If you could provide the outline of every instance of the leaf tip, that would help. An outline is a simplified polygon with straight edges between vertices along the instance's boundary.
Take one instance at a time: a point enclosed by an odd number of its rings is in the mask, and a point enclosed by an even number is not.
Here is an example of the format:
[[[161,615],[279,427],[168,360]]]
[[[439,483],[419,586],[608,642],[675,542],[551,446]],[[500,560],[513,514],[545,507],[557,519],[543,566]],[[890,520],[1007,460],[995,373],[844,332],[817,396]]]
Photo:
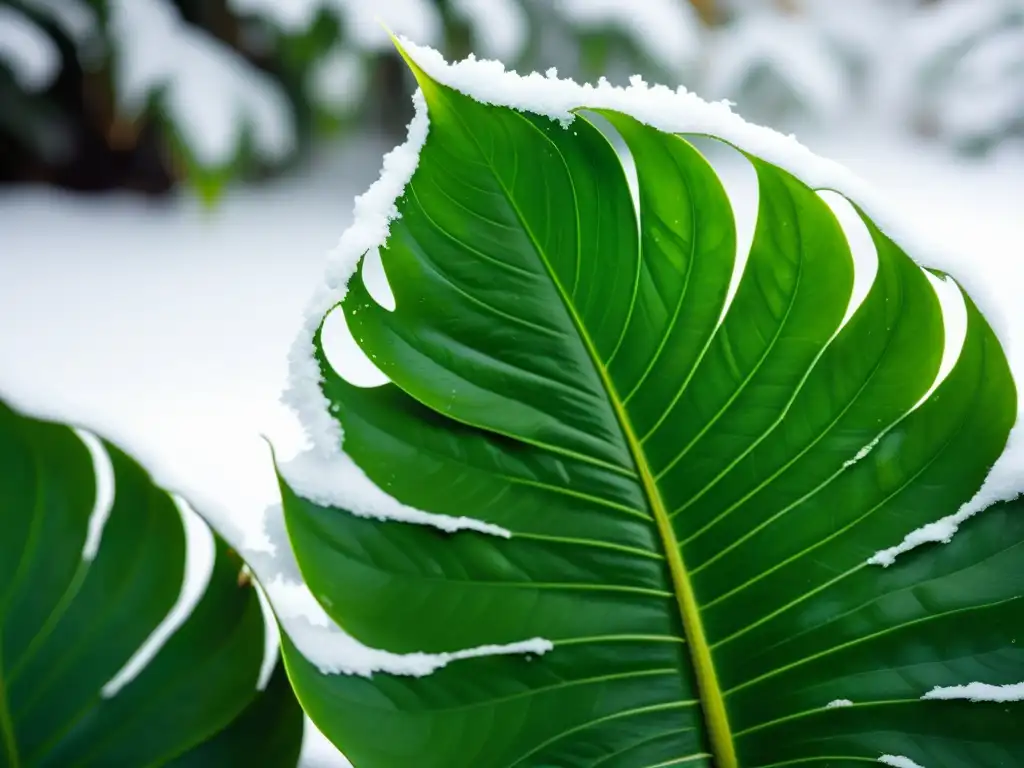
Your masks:
[[[374,18],[375,22],[383,29],[400,53],[402,49],[400,41],[392,30],[380,15],[375,15]]]
[[[416,80],[418,85],[424,93],[424,96],[430,101],[430,96],[437,87],[437,82],[421,68],[406,48],[401,38],[393,33],[387,26],[380,22],[388,34],[396,50],[404,61]]]

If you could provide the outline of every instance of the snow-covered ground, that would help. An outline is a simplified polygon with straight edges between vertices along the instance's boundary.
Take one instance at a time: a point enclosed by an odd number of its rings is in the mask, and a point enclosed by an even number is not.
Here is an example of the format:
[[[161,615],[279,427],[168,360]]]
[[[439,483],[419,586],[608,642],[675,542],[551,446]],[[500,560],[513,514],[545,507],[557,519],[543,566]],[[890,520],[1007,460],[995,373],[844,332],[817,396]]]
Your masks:
[[[286,451],[298,442],[297,429],[277,399],[285,383],[287,351],[299,327],[303,307],[322,274],[324,258],[351,217],[352,197],[376,178],[385,145],[365,140],[325,158],[309,173],[262,188],[238,191],[211,214],[189,199],[156,203],[129,196],[79,198],[48,189],[0,190],[0,398],[31,412],[88,426],[132,451],[167,487],[185,492],[198,509],[235,522],[244,533],[257,534],[264,508],[278,496],[265,434]],[[314,737],[309,745],[310,766],[346,765],[327,744]]]
[[[324,258],[351,217],[352,198],[376,177],[383,145],[365,139],[323,158],[308,174],[263,187],[235,191],[211,215],[186,198],[157,204],[130,197],[78,198],[44,189],[0,191],[0,397],[30,412],[77,422],[108,436],[139,457],[165,486],[184,492],[202,512],[211,510],[256,537],[262,511],[277,495],[265,434],[287,453],[300,439],[289,413],[276,400],[285,382],[287,350],[300,324],[303,305],[319,279]],[[900,215],[982,272],[984,286],[1009,319],[1011,353],[1019,362],[1024,345],[1024,312],[1017,311],[1024,282],[1024,214],[1024,154],[1007,153],[982,161],[959,160],[938,149],[851,134],[807,140],[811,147],[850,166],[895,201]],[[344,764],[320,741],[312,738],[308,752],[311,765]]]

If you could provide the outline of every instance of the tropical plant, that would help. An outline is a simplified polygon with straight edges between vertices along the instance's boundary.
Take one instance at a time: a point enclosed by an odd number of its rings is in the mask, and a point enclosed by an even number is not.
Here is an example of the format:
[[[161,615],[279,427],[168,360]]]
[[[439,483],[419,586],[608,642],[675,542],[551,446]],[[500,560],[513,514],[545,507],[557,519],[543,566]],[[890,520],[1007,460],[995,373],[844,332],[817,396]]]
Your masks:
[[[409,58],[429,113],[429,130],[379,253],[395,305],[384,308],[357,273],[338,307],[359,347],[390,381],[377,387],[354,386],[331,365],[320,327],[313,341],[323,396],[344,432],[344,452],[374,484],[403,506],[393,520],[375,504],[314,493],[294,464],[281,469],[284,516],[301,573],[327,615],[360,643],[396,654],[470,652],[426,676],[324,674],[285,637],[289,674],[309,715],[358,768],[636,768],[830,765],[1011,766],[1024,757],[1024,696],[1014,686],[1024,680],[1024,513],[1010,502],[968,519],[969,502],[1002,452],[1016,415],[1016,390],[1001,345],[975,303],[964,294],[961,345],[931,283],[961,295],[951,277],[921,268],[858,207],[877,256],[877,273],[862,301],[853,302],[855,270],[848,238],[819,193],[777,166],[751,154],[760,199],[752,245],[737,284],[737,227],[729,198],[713,168],[692,143],[619,111],[582,103],[567,127],[533,110],[551,103],[554,85],[530,102],[524,87],[503,99],[494,71],[471,72],[459,83],[480,83],[477,99],[432,76]],[[623,142],[636,169],[637,203],[609,137]],[[944,366],[946,344],[960,346]]]
[[[0,670],[0,766],[251,766],[289,767],[297,765],[303,730],[302,714],[281,663],[262,681],[265,623],[256,591],[243,576],[241,559],[215,534],[211,543],[212,574],[192,607],[179,598],[186,570],[186,525],[173,496],[157,487],[133,460],[110,443],[84,432],[21,415],[0,402]],[[104,465],[112,497],[103,492]]]

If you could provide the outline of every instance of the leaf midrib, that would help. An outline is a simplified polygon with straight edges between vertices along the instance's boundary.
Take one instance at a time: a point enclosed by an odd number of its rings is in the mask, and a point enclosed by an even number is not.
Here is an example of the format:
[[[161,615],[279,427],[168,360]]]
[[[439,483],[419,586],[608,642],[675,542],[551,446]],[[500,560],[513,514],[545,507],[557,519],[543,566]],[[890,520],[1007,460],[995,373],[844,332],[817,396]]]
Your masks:
[[[492,162],[457,109],[450,110],[470,137],[484,162],[488,167],[549,275],[582,341],[607,393],[648,500],[663,545],[695,671],[713,753],[719,768],[738,768],[738,761],[721,688],[714,665],[696,598],[668,512],[648,463],[644,450],[633,429],[620,396],[587,330],[545,252],[524,218],[510,190],[506,188]],[[511,111],[550,144],[564,165],[571,186],[572,177],[560,148],[534,124],[518,111]],[[574,206],[579,233],[579,211],[573,184]]]

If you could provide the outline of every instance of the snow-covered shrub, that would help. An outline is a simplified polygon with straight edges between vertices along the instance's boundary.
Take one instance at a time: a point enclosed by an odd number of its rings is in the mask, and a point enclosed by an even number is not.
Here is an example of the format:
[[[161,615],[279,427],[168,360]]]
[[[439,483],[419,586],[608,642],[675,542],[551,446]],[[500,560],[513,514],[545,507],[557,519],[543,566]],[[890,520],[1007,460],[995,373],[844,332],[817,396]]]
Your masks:
[[[290,104],[281,85],[206,31],[183,21],[177,8],[167,0],[108,0],[108,33],[114,61],[114,89],[122,115],[133,120],[152,107],[163,118],[194,171],[193,178],[216,178],[249,155],[272,164],[281,164],[296,148],[296,128]]]
[[[696,77],[702,30],[699,14],[689,3],[676,0],[651,0],[642,4],[624,2],[620,0],[551,0],[552,18],[563,26],[570,37],[569,44],[571,49],[578,47],[584,58],[584,73],[595,76],[619,70],[624,75],[633,74],[641,64],[643,69],[655,72],[660,79],[678,83],[691,82]],[[570,75],[579,71],[570,66],[565,68]]]
[[[812,123],[825,130],[867,116],[882,116],[893,129],[932,132],[958,146],[987,146],[1020,132],[1024,107],[1024,0],[487,0],[222,0],[214,4],[179,0],[0,0],[0,150],[0,177],[12,175],[17,151],[54,166],[81,151],[83,132],[116,151],[142,151],[148,141],[171,177],[186,175],[213,194],[232,174],[278,168],[297,159],[314,138],[383,116],[383,129],[397,131],[407,114],[403,93],[408,82],[390,50],[388,31],[409,35],[459,57],[470,52],[518,66],[622,83],[633,73],[737,104],[745,114],[777,127]]]
[[[63,162],[80,150],[82,132],[93,134],[116,151],[132,151],[159,126],[162,162],[171,176],[187,175],[210,195],[239,170],[280,167],[323,128],[333,130],[380,111],[380,103],[401,102],[402,88],[381,71],[382,60],[394,58],[388,30],[443,47],[516,62],[560,52],[562,69],[574,74],[580,49],[593,52],[626,40],[622,72],[652,67],[670,81],[686,80],[697,49],[698,21],[687,0],[654,0],[639,7],[622,0],[389,0],[226,0],[218,4],[197,4],[176,0],[0,0],[0,129],[9,135],[15,149],[26,147],[46,165]],[[606,56],[590,55],[590,74],[605,70]],[[62,120],[71,121],[70,130],[60,131]]]
[[[984,148],[1012,135],[1024,133],[1024,0],[946,0],[930,6],[913,18],[905,41],[908,82],[905,95],[912,108],[911,117],[927,130],[933,131],[966,148]]]
[[[241,52],[197,24],[186,21],[174,0],[19,0],[11,6],[0,6],[0,40],[7,40],[9,71],[22,92],[31,95],[58,117],[48,122],[67,129],[61,156],[55,157],[24,131],[14,134],[15,143],[36,151],[43,163],[57,164],[82,150],[82,135],[101,134],[114,151],[134,147],[148,124],[159,124],[164,136],[164,157],[173,175],[181,158],[191,178],[211,193],[236,169],[247,163],[279,165],[295,153],[297,135],[292,105],[280,80],[261,70]],[[20,120],[28,112],[9,87],[3,91],[4,73],[0,70],[0,111]]]
[[[62,54],[55,41],[33,16],[18,8],[0,5],[0,154],[7,144],[23,147],[37,155],[58,162],[67,157],[70,151],[71,138],[44,94],[56,80],[62,66]]]
[[[781,3],[776,0],[735,0],[722,4],[728,14],[724,23],[709,33],[705,75],[698,87],[707,98],[726,98],[740,106],[745,115],[776,125],[797,121],[827,126],[849,118],[859,107],[858,102],[870,85],[868,81],[875,62],[885,57],[894,20],[899,18],[907,3],[896,0],[858,0],[850,3],[827,0]]]
[[[60,55],[55,43],[30,17],[14,8],[0,6],[0,60],[6,67],[17,84],[28,92],[37,92],[49,86],[55,80],[60,64]]]

